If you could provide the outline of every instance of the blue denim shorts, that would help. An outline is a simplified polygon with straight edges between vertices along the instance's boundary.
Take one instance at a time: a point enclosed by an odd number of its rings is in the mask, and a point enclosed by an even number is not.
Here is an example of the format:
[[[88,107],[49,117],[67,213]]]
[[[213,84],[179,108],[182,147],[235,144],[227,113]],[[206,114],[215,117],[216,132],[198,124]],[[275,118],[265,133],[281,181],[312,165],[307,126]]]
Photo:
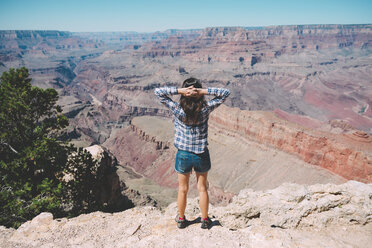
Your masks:
[[[209,151],[207,148],[204,153],[200,154],[196,154],[191,152],[180,150],[178,150],[176,157],[175,166],[175,170],[177,173],[184,174],[190,173],[194,167],[194,171],[200,173],[204,173],[210,170],[211,166]]]

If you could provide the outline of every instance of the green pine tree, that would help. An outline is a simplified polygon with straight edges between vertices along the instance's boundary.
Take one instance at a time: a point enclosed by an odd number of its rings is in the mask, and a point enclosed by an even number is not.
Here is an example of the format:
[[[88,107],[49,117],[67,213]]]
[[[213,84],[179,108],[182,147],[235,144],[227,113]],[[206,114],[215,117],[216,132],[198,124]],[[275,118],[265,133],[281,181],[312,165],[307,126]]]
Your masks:
[[[43,89],[31,86],[28,70],[24,67],[16,70],[12,69],[3,73],[0,79],[0,187],[0,224],[9,227],[17,227],[22,223],[33,218],[41,212],[46,211],[53,213],[55,217],[72,216],[91,210],[99,210],[100,206],[97,202],[94,188],[98,181],[96,172],[97,164],[86,150],[78,150],[73,146],[59,139],[62,130],[68,126],[68,120],[62,113],[61,107],[57,105],[58,93],[53,89]],[[76,180],[66,182],[62,179],[67,172]],[[74,206],[68,210],[65,206]]]

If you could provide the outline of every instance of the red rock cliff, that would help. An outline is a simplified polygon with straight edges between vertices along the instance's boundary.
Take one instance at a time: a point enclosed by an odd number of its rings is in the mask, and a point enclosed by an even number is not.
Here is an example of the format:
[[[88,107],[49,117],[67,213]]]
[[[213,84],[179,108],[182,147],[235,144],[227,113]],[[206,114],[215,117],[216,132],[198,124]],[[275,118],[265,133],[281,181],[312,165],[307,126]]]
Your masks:
[[[303,127],[276,117],[274,113],[270,112],[252,111],[241,110],[237,108],[229,108],[225,106],[221,106],[210,117],[210,125],[215,125],[220,127],[228,132],[234,133],[249,139],[295,155],[307,162],[327,169],[348,179],[357,180],[363,182],[372,182],[372,139],[368,134],[358,131],[351,134],[335,134],[317,131]]]

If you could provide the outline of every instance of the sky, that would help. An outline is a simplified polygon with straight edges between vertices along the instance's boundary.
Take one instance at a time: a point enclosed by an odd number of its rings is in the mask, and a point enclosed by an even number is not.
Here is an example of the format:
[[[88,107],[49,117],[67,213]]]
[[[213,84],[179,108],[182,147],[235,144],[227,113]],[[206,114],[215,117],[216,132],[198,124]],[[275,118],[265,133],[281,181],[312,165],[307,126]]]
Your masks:
[[[0,0],[0,30],[56,30],[76,32],[101,32],[128,31],[147,32],[164,31],[168,29],[190,29],[223,26],[238,26],[249,27],[279,25],[330,24],[372,24],[372,0],[254,0],[189,0],[185,1],[171,0],[160,0],[156,1],[144,0]]]

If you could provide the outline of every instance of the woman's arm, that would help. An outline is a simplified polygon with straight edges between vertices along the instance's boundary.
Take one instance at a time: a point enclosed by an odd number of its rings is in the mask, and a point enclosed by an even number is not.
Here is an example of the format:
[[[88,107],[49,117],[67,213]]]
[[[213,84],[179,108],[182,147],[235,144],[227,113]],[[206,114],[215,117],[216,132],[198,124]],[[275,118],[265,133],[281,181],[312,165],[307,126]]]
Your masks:
[[[207,89],[202,89],[204,90],[200,93],[203,94],[209,95],[213,95],[216,96],[207,103],[209,112],[213,111],[216,108],[223,103],[230,94],[230,92],[228,89],[222,88],[218,88],[210,87]]]
[[[198,95],[198,90],[192,86],[191,86],[187,88],[166,87],[156,88],[154,91],[154,92],[160,100],[161,102],[165,104],[169,101],[171,101],[173,100],[168,97],[171,95],[173,95],[180,94],[187,97],[192,97]]]
[[[185,114],[183,110],[179,104],[171,99],[169,96],[179,94],[185,94],[186,91],[182,88],[178,89],[175,87],[163,87],[159,88],[156,88],[154,91],[155,95],[159,98],[160,102],[169,107],[173,114],[177,116],[177,118],[181,119]]]
[[[162,103],[168,107],[173,111],[174,109],[178,107],[179,104],[173,101],[169,96],[178,94],[178,89],[175,87],[159,87],[161,88],[156,88],[154,91],[155,95],[157,96],[161,103]]]
[[[197,97],[205,95],[212,95],[216,96],[207,103],[209,113],[216,108],[226,100],[230,93],[229,89],[209,87],[208,89],[202,88],[195,88],[191,86],[187,88],[166,87],[156,88],[154,92],[161,102],[171,109],[174,114],[180,117],[185,114],[184,112],[178,103],[173,101],[169,96],[172,95],[180,94],[187,97]]]

